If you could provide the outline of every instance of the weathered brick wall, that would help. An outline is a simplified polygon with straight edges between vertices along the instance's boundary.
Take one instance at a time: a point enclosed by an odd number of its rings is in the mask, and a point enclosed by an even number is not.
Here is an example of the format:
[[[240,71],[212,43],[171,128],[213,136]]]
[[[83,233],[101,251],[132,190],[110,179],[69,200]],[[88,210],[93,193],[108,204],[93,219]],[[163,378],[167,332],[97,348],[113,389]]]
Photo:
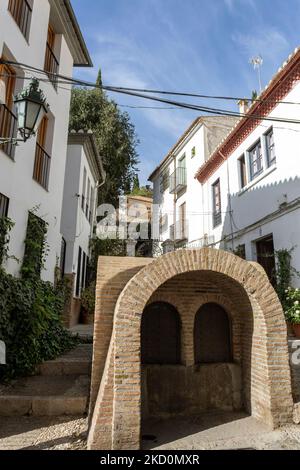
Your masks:
[[[95,358],[97,364],[94,368],[93,383],[94,395],[98,391],[105,360],[107,365],[102,381],[94,414],[89,439],[89,448],[138,449],[140,444],[141,398],[140,331],[141,316],[147,303],[156,300],[169,300],[180,312],[183,323],[183,362],[187,365],[193,364],[193,323],[195,313],[203,303],[214,301],[220,303],[231,316],[233,327],[234,359],[242,365],[243,377],[243,391],[246,407],[253,415],[269,424],[275,426],[292,420],[293,406],[288,358],[286,327],[281,306],[275,293],[263,271],[255,265],[223,251],[204,248],[200,250],[182,250],[168,254],[155,260],[152,264],[144,267],[127,282],[123,276],[123,290],[120,282],[115,287],[113,301],[99,298],[100,293],[108,292],[108,285],[103,291],[103,285],[110,282],[110,278],[100,274],[98,280],[96,318],[98,333],[95,337]],[[113,336],[109,354],[106,358],[112,327],[113,307],[115,303]],[[101,419],[105,414],[107,421],[100,433],[99,424]],[[139,268],[133,266],[136,259],[131,259],[133,271],[137,272]],[[105,260],[106,266],[110,268],[109,262]]]
[[[117,300],[124,287],[135,274],[146,265],[153,261],[153,259],[141,258],[119,257],[108,257],[100,256],[98,262],[95,311],[94,326],[94,343],[92,373],[90,403],[90,415],[92,414],[102,377],[112,333],[114,311]]]

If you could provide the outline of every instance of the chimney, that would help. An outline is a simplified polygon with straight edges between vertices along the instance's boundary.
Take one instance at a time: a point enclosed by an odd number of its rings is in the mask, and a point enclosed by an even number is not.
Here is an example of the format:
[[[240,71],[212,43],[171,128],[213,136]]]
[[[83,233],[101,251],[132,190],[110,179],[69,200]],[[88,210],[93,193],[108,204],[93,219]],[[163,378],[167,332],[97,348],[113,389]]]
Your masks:
[[[242,99],[238,101],[239,110],[240,114],[246,114],[249,108],[249,101],[246,99]]]

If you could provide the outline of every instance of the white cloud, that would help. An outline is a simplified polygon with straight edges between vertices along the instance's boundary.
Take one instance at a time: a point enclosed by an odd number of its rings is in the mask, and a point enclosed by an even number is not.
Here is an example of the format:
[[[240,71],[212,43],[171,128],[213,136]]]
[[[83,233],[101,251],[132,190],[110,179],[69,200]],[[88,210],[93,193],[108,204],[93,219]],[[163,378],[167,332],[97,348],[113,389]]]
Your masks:
[[[162,129],[170,135],[177,140],[191,122],[191,118],[184,115],[185,111],[175,110],[169,110],[147,109],[142,110],[145,117],[154,125],[158,128]]]
[[[237,7],[250,7],[254,9],[256,9],[255,1],[253,0],[224,0],[224,2],[227,7],[230,11],[231,12],[235,12],[237,11]]]
[[[232,35],[233,41],[243,48],[246,54],[248,54],[249,58],[254,55],[261,54],[264,59],[271,60],[275,59],[284,51],[289,49],[289,44],[287,40],[283,34],[279,31],[275,29],[266,28],[259,32],[251,34],[247,34],[237,33]]]

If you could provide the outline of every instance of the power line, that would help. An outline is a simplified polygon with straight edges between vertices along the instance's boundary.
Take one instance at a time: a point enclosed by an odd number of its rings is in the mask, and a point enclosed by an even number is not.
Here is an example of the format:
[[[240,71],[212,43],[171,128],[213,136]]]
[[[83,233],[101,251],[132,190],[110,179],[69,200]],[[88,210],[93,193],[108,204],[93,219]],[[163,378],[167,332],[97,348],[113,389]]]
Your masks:
[[[67,84],[73,84],[86,87],[90,87],[102,89],[108,91],[124,94],[171,105],[178,107],[216,115],[251,119],[257,121],[263,120],[266,121],[279,122],[295,124],[300,124],[300,120],[292,119],[286,119],[274,117],[270,117],[255,115],[250,115],[222,109],[190,104],[190,103],[179,102],[168,99],[159,98],[132,91],[128,89],[117,88],[108,86],[102,86],[92,83],[57,74],[50,73],[40,69],[20,63],[11,61],[5,61],[1,58],[0,63],[5,63],[29,70],[48,75],[57,78],[65,79]],[[48,81],[51,81],[50,77]]]

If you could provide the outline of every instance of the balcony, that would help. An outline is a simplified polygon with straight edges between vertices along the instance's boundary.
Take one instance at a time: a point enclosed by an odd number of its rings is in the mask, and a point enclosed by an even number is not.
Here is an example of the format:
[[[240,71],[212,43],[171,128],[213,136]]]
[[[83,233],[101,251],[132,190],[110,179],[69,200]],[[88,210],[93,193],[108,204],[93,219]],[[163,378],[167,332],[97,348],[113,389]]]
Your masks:
[[[44,69],[47,73],[50,81],[55,89],[56,90],[57,90],[58,80],[57,73],[58,75],[59,67],[59,62],[56,57],[53,51],[48,42],[47,41],[46,49],[45,64]]]
[[[50,172],[50,168],[51,158],[42,147],[38,144],[36,144],[36,148],[35,161],[33,177],[40,185],[44,187],[44,189],[48,190],[49,176]]]
[[[13,112],[5,105],[3,103],[0,107],[0,137],[10,139],[17,137],[17,119]],[[0,145],[0,149],[6,153],[9,157],[14,158],[15,146],[10,142]]]
[[[29,30],[32,12],[32,8],[27,0],[9,0],[8,10],[10,11],[13,17],[20,29],[26,40],[28,41],[29,37]]]
[[[175,225],[173,223],[169,228],[169,239],[176,242],[186,240],[188,239],[188,222],[189,221],[186,220],[182,221],[177,221]]]
[[[170,179],[170,193],[172,194],[176,194],[186,189],[187,183],[187,172],[185,167],[179,167],[171,174]]]
[[[219,212],[214,212],[213,215],[213,228],[215,228],[221,224],[222,222],[222,214],[219,210]]]

